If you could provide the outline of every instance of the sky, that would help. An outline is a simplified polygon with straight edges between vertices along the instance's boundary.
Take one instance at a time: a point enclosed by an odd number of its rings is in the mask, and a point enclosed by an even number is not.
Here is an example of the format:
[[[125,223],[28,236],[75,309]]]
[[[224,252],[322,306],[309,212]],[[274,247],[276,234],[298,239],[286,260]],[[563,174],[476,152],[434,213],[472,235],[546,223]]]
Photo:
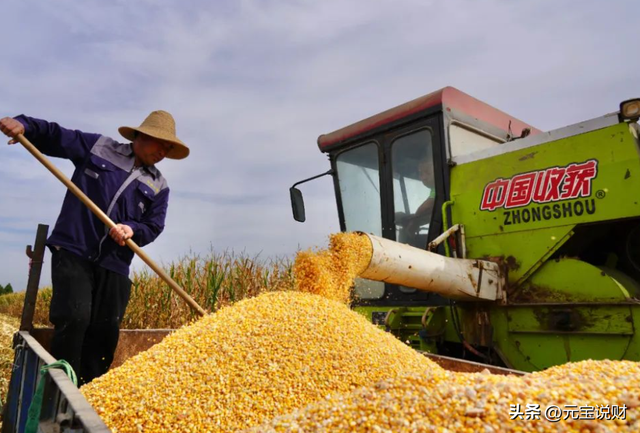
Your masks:
[[[191,147],[191,156],[183,161],[165,160],[158,164],[171,189],[166,227],[160,238],[144,249],[155,261],[166,264],[186,255],[231,251],[265,259],[292,256],[300,249],[326,245],[328,235],[339,230],[332,180],[327,177],[302,185],[308,219],[303,225],[292,219],[288,188],[297,181],[328,170],[328,158],[317,149],[317,137],[448,85],[455,87],[542,130],[551,130],[616,111],[622,100],[640,96],[639,3],[635,0],[623,1],[373,0],[335,1],[197,0],[77,1],[3,0],[0,34],[3,43],[0,64],[0,117],[23,114],[56,122],[67,128],[99,133],[124,141],[117,132],[119,125],[138,126],[151,110],[162,109],[174,114],[178,136]],[[0,139],[0,284],[11,283],[16,292],[26,287],[28,268],[25,246],[33,243],[38,223],[54,227],[66,189],[20,145],[6,146]],[[50,255],[46,253],[41,286],[50,284]],[[67,160],[52,159],[69,177],[74,167]],[[142,261],[134,259],[134,269],[142,269]]]

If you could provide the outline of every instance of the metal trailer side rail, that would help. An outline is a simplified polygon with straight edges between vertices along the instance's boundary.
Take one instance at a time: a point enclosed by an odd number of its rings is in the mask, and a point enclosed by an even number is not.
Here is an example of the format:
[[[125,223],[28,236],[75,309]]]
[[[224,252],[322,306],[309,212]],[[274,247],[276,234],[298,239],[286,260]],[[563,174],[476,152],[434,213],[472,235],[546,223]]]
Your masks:
[[[106,425],[67,375],[63,371],[56,369],[48,370],[41,378],[40,371],[41,366],[57,361],[27,332],[22,330],[15,335],[14,347],[16,354],[7,397],[2,433],[24,433],[27,417],[27,413],[37,386],[41,380],[45,380],[41,413],[38,425],[38,433],[106,433],[111,431]]]
[[[29,270],[29,278],[25,296],[25,303],[21,320],[20,331],[14,335],[14,344],[15,356],[5,404],[3,410],[2,433],[22,433],[25,429],[28,411],[40,380],[45,380],[42,406],[38,428],[38,432],[47,433],[104,433],[110,431],[73,383],[63,371],[55,369],[48,370],[41,379],[40,374],[41,367],[56,361],[30,333],[33,329],[33,319],[42,265],[45,252],[45,244],[48,232],[48,226],[39,224],[34,247],[27,246],[27,254],[31,260]]]
[[[486,364],[435,354],[430,353],[418,350],[417,352],[428,358],[446,370],[455,372],[470,373],[479,373],[485,371],[485,370],[492,374],[501,375],[505,375],[524,376],[528,374],[527,372]]]

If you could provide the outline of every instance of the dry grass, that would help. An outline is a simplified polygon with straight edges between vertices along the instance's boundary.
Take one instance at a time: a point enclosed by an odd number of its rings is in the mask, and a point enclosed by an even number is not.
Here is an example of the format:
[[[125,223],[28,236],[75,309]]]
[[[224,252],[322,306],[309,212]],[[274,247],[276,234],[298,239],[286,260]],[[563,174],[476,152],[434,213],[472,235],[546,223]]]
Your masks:
[[[17,331],[19,327],[19,319],[0,314],[0,408],[4,406],[6,394],[8,389],[14,357],[13,348],[13,336]],[[2,412],[0,409],[0,418]],[[1,425],[1,418],[0,420],[0,427]]]
[[[0,296],[0,408],[4,405],[10,379],[14,359],[13,342],[13,336],[19,329],[21,316],[25,295],[23,291],[20,293],[14,293]],[[36,312],[34,316],[34,323],[38,326],[51,326],[48,320],[48,311],[52,293],[50,288],[44,288],[39,291],[36,303]],[[1,425],[1,415],[2,411],[0,409],[0,427]]]
[[[272,259],[265,261],[242,254],[226,253],[210,253],[207,257],[194,256],[184,257],[166,267],[165,271],[202,307],[211,312],[240,300],[275,290],[290,290],[294,287],[291,261],[284,259]],[[146,268],[142,272],[133,272],[131,298],[122,325],[125,329],[176,329],[197,318],[184,301],[177,295],[158,277]],[[52,293],[50,287],[39,291],[34,320],[34,325],[48,327],[52,326],[48,320],[48,312]],[[24,292],[0,296],[0,313],[17,318],[21,316],[24,300]]]
[[[52,291],[50,287],[40,288],[37,296],[35,313],[33,322],[35,326],[44,327],[50,327],[53,325],[48,321],[49,311],[49,307],[52,295]],[[0,296],[0,314],[19,319],[21,318],[25,295],[24,291]]]
[[[253,297],[261,293],[279,290],[291,290],[293,286],[292,264],[286,259],[273,259],[263,262],[257,257],[249,257],[245,255],[225,252],[220,254],[212,253],[205,257],[194,256],[182,258],[165,269],[174,281],[180,286],[204,309],[213,312],[222,307],[243,299]],[[176,329],[198,317],[179,296],[174,293],[160,278],[146,269],[133,275],[131,298],[121,327],[129,329],[140,329],[163,328]]]

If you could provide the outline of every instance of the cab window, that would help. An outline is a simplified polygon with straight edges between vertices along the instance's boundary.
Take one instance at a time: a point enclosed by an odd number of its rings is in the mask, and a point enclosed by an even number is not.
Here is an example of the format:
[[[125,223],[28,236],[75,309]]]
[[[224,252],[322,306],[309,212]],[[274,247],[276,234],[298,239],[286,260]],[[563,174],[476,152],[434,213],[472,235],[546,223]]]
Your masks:
[[[392,168],[393,178],[394,212],[396,231],[396,240],[422,249],[426,248],[427,236],[434,209],[435,199],[435,181],[432,142],[432,131],[424,129],[403,136],[395,140],[392,144]]]
[[[361,231],[381,237],[382,233],[381,202],[378,147],[375,143],[369,143],[341,153],[336,157],[336,168],[338,176],[339,190],[345,223],[346,231]],[[367,280],[358,278],[355,283],[355,295],[361,299],[380,299],[384,294],[384,282]]]

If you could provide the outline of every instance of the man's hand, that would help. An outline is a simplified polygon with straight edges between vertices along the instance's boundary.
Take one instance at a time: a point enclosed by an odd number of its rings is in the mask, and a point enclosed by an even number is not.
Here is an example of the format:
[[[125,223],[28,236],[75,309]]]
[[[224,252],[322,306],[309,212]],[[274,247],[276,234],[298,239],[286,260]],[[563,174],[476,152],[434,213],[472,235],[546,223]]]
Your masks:
[[[18,141],[14,138],[19,134],[24,134],[25,130],[24,126],[18,121],[10,117],[6,117],[0,120],[0,130],[6,135],[12,138],[7,144],[14,144]]]
[[[412,218],[412,215],[404,212],[396,212],[394,217],[396,226],[404,226],[409,223],[409,222]]]
[[[116,224],[116,226],[112,228],[109,232],[109,234],[113,240],[121,246],[125,246],[125,241],[133,236],[133,230],[129,226],[122,224]]]

